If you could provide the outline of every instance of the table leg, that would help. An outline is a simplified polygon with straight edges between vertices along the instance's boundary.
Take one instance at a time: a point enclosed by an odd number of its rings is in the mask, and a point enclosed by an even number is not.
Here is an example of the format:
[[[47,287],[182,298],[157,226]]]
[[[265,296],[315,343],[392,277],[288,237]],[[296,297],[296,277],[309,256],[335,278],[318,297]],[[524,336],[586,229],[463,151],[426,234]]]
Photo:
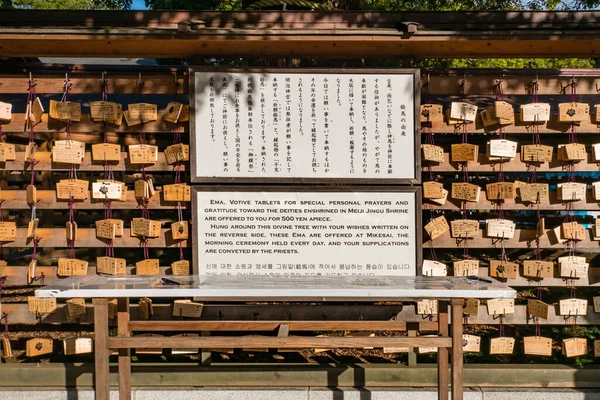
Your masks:
[[[438,348],[438,400],[448,400],[449,378],[448,348]],[[448,336],[448,301],[439,301],[438,310],[438,334],[441,336]]]
[[[454,299],[452,302],[451,316],[452,324],[452,362],[451,366],[452,372],[452,400],[463,400],[463,346],[462,342],[463,328],[463,311],[464,299]]]
[[[119,349],[118,364],[119,388],[119,400],[131,400],[131,364],[130,349]],[[118,298],[118,315],[117,319],[118,327],[118,336],[130,337],[129,324],[130,317],[129,308],[129,298]]]
[[[109,400],[110,393],[109,380],[109,351],[107,347],[108,333],[108,308],[107,299],[103,298],[93,298],[94,312],[95,348],[95,400]]]

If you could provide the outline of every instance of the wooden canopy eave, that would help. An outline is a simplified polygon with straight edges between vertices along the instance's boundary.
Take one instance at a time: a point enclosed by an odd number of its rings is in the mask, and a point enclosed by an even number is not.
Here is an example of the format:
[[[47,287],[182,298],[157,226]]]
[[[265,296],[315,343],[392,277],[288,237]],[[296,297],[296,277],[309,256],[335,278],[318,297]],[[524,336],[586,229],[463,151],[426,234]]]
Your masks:
[[[0,57],[58,57],[62,56],[176,58],[187,58],[197,56],[220,57],[286,57],[411,57],[420,58],[509,57],[596,57],[600,52],[600,13],[348,13],[274,12],[254,13],[180,12],[46,12],[42,14],[29,11],[1,11],[0,19]],[[405,30],[407,21],[415,22],[417,29],[413,34]]]

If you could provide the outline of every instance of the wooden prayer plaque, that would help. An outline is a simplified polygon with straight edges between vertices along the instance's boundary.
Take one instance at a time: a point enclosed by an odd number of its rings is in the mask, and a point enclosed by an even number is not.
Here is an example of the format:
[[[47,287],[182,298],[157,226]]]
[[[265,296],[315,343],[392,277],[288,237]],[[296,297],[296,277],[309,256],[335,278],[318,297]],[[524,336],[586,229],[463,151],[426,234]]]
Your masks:
[[[149,320],[153,315],[153,307],[152,300],[148,298],[141,298],[139,302],[139,306],[138,308],[139,314],[141,319]]]
[[[545,235],[546,230],[545,229],[545,218],[540,218],[536,224],[536,233],[537,237],[541,237]]]
[[[490,270],[489,274],[493,277],[507,279],[516,279],[518,276],[519,264],[511,262],[499,260],[490,260]]]
[[[442,192],[443,196],[441,198],[431,199],[427,199],[431,202],[442,206],[446,203],[449,193],[449,191],[445,189],[443,189]]]
[[[528,299],[527,309],[530,316],[535,317],[546,319],[549,319],[550,311],[550,305],[543,302],[543,301],[532,299]]]
[[[138,145],[129,145],[128,149],[129,151],[129,162],[132,164],[155,164],[158,160],[158,147],[153,145],[143,144]]]
[[[168,103],[166,108],[165,113],[163,116],[163,120],[169,122],[173,123],[177,123],[179,119],[181,112],[183,108],[183,104],[182,104],[178,102],[171,102],[169,103]]]
[[[146,259],[136,263],[136,275],[158,275],[160,272],[159,263],[159,259]]]
[[[569,299],[564,299],[559,301],[559,305],[560,315],[565,316],[583,316],[587,314],[588,300],[584,299],[571,298]]]
[[[65,258],[62,258],[58,260],[57,276],[61,277],[66,276],[87,276],[88,262],[82,260]]]
[[[550,120],[550,112],[551,108],[550,104],[546,103],[529,103],[521,106],[521,120],[524,122],[531,122],[535,123],[540,122],[545,122]]]
[[[182,182],[178,184],[164,185],[163,188],[163,195],[164,201],[169,202],[173,201],[182,202],[186,202],[191,201],[191,187]]]
[[[16,153],[15,146],[16,145],[7,143],[1,142],[0,143],[0,162],[10,161],[14,161],[16,158]]]
[[[125,275],[126,269],[126,261],[125,259],[109,257],[97,257],[97,274],[118,275]]]
[[[475,220],[462,219],[460,220],[455,220],[451,221],[451,236],[454,238],[476,238],[480,237],[479,221]]]
[[[17,234],[16,222],[8,221],[0,221],[0,242],[11,242],[16,240]]]
[[[600,182],[593,182],[592,185],[592,192],[594,200],[599,201],[600,201]]]
[[[56,298],[37,298],[33,296],[27,297],[28,305],[28,310],[29,314],[34,314],[32,315],[41,314],[48,314],[54,312],[56,309]]]
[[[36,272],[37,262],[36,260],[31,260],[28,266],[27,282],[29,286],[33,283],[36,276]]]
[[[150,194],[149,186],[149,182],[141,179],[135,181],[134,185],[135,197],[138,199],[150,199],[151,195]]]
[[[495,139],[489,141],[489,157],[516,158],[517,142],[515,142],[503,139]]]
[[[509,220],[501,219],[490,219],[486,221],[486,233],[487,237],[508,239],[513,238],[515,230],[515,223]]]
[[[540,183],[532,183],[521,186],[518,192],[520,198],[522,202],[527,202],[536,203],[541,202],[544,200],[548,200],[549,193],[549,189],[548,184]]]
[[[417,301],[417,314],[422,315],[434,315],[438,314],[438,300],[428,299],[422,299],[424,300]]]
[[[451,144],[451,158],[452,162],[477,162],[478,160],[479,151],[478,146],[466,143],[460,144]]]
[[[473,315],[477,315],[479,310],[480,301],[477,299],[466,299],[463,308],[463,314]]]
[[[63,339],[63,350],[65,355],[75,355],[93,353],[93,338],[75,337]]]
[[[111,240],[116,238],[116,225],[110,220],[99,220],[95,222],[96,234],[97,239],[107,239]]]
[[[26,188],[26,194],[27,204],[30,206],[36,203],[37,201],[37,191],[35,186],[30,184]]]
[[[526,260],[523,263],[523,275],[527,277],[542,278],[553,278],[554,267],[554,263],[550,261]]]
[[[189,161],[189,145],[180,143],[178,144],[171,145],[166,148],[164,152],[167,164],[174,164],[178,162]]]
[[[535,336],[532,336],[523,338],[524,344],[524,354],[530,355],[547,356],[552,356],[552,339],[550,338]]]
[[[38,145],[34,142],[29,142],[27,145],[25,152],[25,156],[24,157],[25,161],[30,163],[34,161],[35,155],[35,151],[36,153]]]
[[[385,347],[384,346],[383,351],[385,354],[400,353],[406,353],[410,351],[411,350],[407,347]]]
[[[447,276],[447,266],[440,262],[432,260],[423,260],[422,269],[422,276]]]
[[[51,354],[53,351],[53,339],[49,338],[36,338],[26,341],[26,357],[34,357],[47,354]]]
[[[189,235],[188,221],[178,221],[171,224],[171,230],[172,236],[174,240],[181,240],[188,239]]]
[[[461,260],[459,261],[454,261],[453,266],[454,276],[478,276],[479,272],[479,260]]]
[[[42,120],[43,115],[45,111],[43,106],[39,97],[36,97],[31,106],[31,111],[30,118],[32,123],[35,124],[40,123]]]
[[[450,112],[450,118],[463,121],[467,121],[471,122],[475,121],[477,114],[477,106],[475,105],[464,102],[452,102]]]
[[[489,315],[499,315],[514,314],[514,299],[487,299],[487,309]]]
[[[67,102],[57,102],[54,104],[56,113],[56,119],[63,121],[70,121],[79,122],[81,119],[81,103],[75,102],[65,101]],[[51,117],[55,118],[52,114],[53,108],[52,99],[51,101],[50,109],[51,111]]]
[[[495,101],[494,105],[496,117],[500,120],[500,124],[503,125],[514,123],[514,110],[513,106],[509,103],[505,101]]]
[[[131,236],[138,236],[142,237],[155,238],[160,236],[161,232],[161,221],[152,220],[141,218],[133,218],[131,222]]]
[[[7,262],[3,260],[0,260],[0,277],[5,277],[7,274],[6,270],[7,264]]]
[[[444,152],[442,147],[434,145],[428,144],[421,144],[422,154],[422,160],[431,162],[444,163]]]
[[[428,126],[433,127],[440,126],[443,122],[444,118],[443,107],[441,104],[422,104],[420,107],[420,123],[429,123]]]
[[[189,121],[189,106],[190,105],[184,104],[182,108],[182,110],[180,114],[179,121],[177,122],[185,122]]]
[[[98,120],[93,119],[93,121],[98,122],[103,122],[109,124],[111,124],[117,126],[121,126],[124,115],[124,113],[122,109],[122,104],[120,104],[116,103],[117,109],[116,118],[114,119],[105,119],[104,121]]]
[[[596,296],[594,297],[593,298],[593,302],[594,310],[596,313],[600,313],[600,296]]]
[[[587,338],[570,338],[568,339],[563,339],[562,348],[563,354],[567,357],[572,357],[583,356],[587,354]]]
[[[124,224],[123,220],[115,219],[109,219],[105,221],[107,221],[112,224],[115,225],[115,237],[118,238],[123,236],[124,228]]]
[[[559,257],[559,273],[561,277],[565,278],[569,278],[573,279],[587,277],[589,268],[589,263],[586,262],[585,257],[572,257]]]
[[[68,221],[66,223],[66,239],[72,241],[78,240],[77,239],[78,227],[76,222],[72,222]]]
[[[585,200],[586,196],[586,192],[587,186],[583,183],[569,182],[567,183],[562,183],[557,185],[558,189],[557,192],[559,200],[566,201],[576,201]]]
[[[442,189],[443,191],[443,186],[441,183],[432,181],[426,181],[428,182],[423,182],[423,197],[427,199],[435,199],[442,198],[443,196]]]
[[[92,157],[93,161],[115,161],[120,162],[121,158],[121,147],[117,144],[102,143],[92,145]]]
[[[128,105],[128,110],[124,112],[124,114],[126,121],[129,126],[139,125],[139,124],[158,120],[157,106],[156,104],[142,103],[136,103]]]
[[[102,182],[92,182],[92,198],[97,199],[103,199],[120,200],[122,196],[122,190],[123,186],[121,183],[108,181]]]
[[[486,193],[487,199],[491,201],[495,201],[509,199],[514,199],[515,195],[514,184],[509,182],[497,182],[497,183],[486,184]]]
[[[479,113],[480,116],[482,121],[483,125],[487,128],[500,125],[500,121],[496,116],[496,111],[494,107],[489,107]]]
[[[1,123],[5,124],[10,123],[12,116],[12,104],[8,103],[0,102],[0,123]]]
[[[113,299],[108,302],[108,318],[110,319],[114,319],[117,317],[118,309],[118,304],[117,299]]]
[[[28,224],[27,237],[28,239],[32,239],[36,237],[36,232],[39,222],[39,218],[35,218],[35,219],[30,220]]]
[[[57,199],[62,200],[69,200],[72,196],[74,200],[86,200],[88,197],[89,185],[89,181],[82,180],[76,179],[78,180],[61,180],[56,183],[56,191]]]
[[[490,354],[501,354],[508,355],[513,354],[514,349],[515,339],[511,337],[500,337],[496,338],[492,338],[490,341]]]
[[[587,155],[585,145],[577,143],[568,143],[570,144],[560,145],[558,150],[559,160],[564,161],[578,161],[587,160]]]
[[[551,162],[553,155],[553,147],[539,144],[533,144],[529,145],[521,145],[521,160],[524,162],[538,163]]]
[[[572,102],[570,103],[559,103],[559,122],[580,122],[585,121],[590,119],[589,112],[589,104]]]
[[[13,355],[11,346],[10,341],[6,336],[2,336],[0,339],[2,343],[2,357],[6,359],[6,358],[10,358],[14,356]]]
[[[465,334],[464,333],[462,337],[463,351],[466,352],[480,352],[481,337],[473,335]]]
[[[171,271],[172,275],[176,275],[178,276],[185,275],[189,275],[190,273],[190,262],[187,260],[179,260],[181,261],[176,261],[171,264]]]
[[[586,236],[585,231],[585,226],[581,225],[576,222],[570,222],[561,224],[562,236],[564,239],[571,240],[585,240]]]
[[[474,202],[478,202],[481,189],[479,186],[468,183],[464,183],[452,183],[452,192],[451,196],[455,199]]]
[[[117,103],[105,101],[95,101],[90,103],[90,113],[91,119],[95,122],[112,121],[118,119],[118,112],[119,108]]]
[[[201,316],[203,305],[202,303],[197,303],[190,300],[175,300],[173,307],[173,316],[186,317],[198,318]]]
[[[445,217],[442,214],[442,216],[432,219],[424,228],[432,240],[433,240],[440,236],[450,229],[450,228]]]
[[[75,298],[66,300],[66,306],[65,308],[66,312],[66,316],[67,322],[71,322],[75,321],[79,318],[85,316],[87,312],[84,298]]]

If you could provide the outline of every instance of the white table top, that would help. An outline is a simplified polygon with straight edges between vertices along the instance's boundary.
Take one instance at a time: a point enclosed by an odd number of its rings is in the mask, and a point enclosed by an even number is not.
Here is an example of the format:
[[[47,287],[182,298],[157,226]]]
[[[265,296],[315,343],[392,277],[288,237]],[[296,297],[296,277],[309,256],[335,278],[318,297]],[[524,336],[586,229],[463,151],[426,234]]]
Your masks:
[[[146,297],[152,298],[163,297],[171,298],[190,297],[206,301],[311,301],[395,301],[426,298],[445,300],[455,298],[516,298],[516,292],[506,285],[496,282],[487,282],[469,279],[465,277],[393,277],[389,276],[371,277],[331,276],[274,277],[260,276],[169,276],[163,277],[180,284],[164,283],[159,276],[91,276],[66,278],[52,285],[36,290],[36,297],[72,298],[77,297],[91,298]]]

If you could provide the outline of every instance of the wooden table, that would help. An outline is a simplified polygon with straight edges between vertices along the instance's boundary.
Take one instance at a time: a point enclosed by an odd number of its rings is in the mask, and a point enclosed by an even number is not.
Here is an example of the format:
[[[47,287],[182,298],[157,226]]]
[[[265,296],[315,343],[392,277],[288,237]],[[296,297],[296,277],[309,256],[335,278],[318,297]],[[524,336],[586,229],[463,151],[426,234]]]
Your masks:
[[[130,349],[140,347],[153,349],[174,348],[263,348],[296,349],[301,348],[438,347],[438,399],[448,399],[449,375],[449,350],[451,350],[452,400],[463,400],[463,307],[465,298],[516,298],[516,292],[507,286],[459,277],[391,277],[387,276],[353,277],[336,276],[290,277],[226,276],[168,276],[166,283],[159,277],[129,276],[125,277],[103,276],[68,277],[55,285],[36,290],[36,297],[74,298],[78,297],[93,298],[95,341],[95,386],[96,400],[109,400],[109,355],[111,350],[118,350],[119,391],[121,400],[131,400],[131,366]],[[203,321],[199,320],[171,321],[131,321],[128,299],[141,297],[156,298],[194,298],[199,301],[307,302],[340,302],[415,301],[421,299],[438,299],[438,335],[434,337],[314,337],[303,336],[261,337],[202,336],[198,337],[131,337],[131,331],[174,331],[184,332],[217,331],[259,331],[272,329],[273,321]],[[302,321],[284,321],[280,323],[291,330],[352,330],[347,321]],[[117,336],[109,336],[109,321],[108,300],[118,298]],[[451,309],[451,337],[449,333],[449,305]]]

